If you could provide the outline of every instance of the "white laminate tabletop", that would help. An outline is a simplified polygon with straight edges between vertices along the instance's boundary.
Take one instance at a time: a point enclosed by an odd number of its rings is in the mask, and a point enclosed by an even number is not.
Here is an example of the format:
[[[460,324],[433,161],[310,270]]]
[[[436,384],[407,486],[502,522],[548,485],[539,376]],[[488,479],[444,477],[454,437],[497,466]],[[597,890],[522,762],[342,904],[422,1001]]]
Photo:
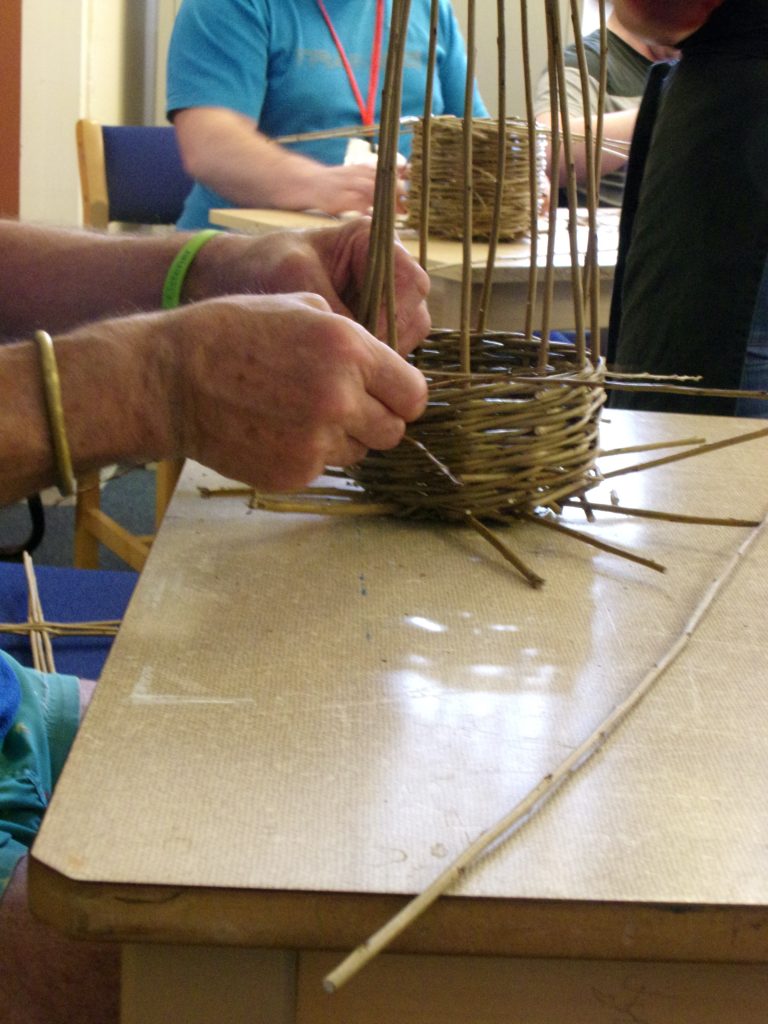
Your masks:
[[[547,582],[541,590],[529,589],[481,538],[453,525],[252,511],[243,496],[201,499],[196,486],[219,478],[188,463],[33,851],[48,886],[58,879],[64,889],[53,913],[68,918],[69,885],[77,888],[78,929],[144,935],[162,927],[130,907],[125,887],[164,887],[176,894],[204,889],[215,914],[217,894],[239,893],[247,915],[269,917],[270,895],[291,894],[285,941],[350,941],[333,908],[338,893],[361,899],[414,894],[566,757],[674,644],[713,580],[722,574],[750,531],[744,527],[690,525],[597,512],[594,525],[572,510],[565,517],[574,527],[654,558],[668,567],[663,575],[526,523],[507,528],[505,537]],[[684,651],[617,733],[530,821],[462,879],[444,904],[443,933],[453,907],[462,925],[443,948],[462,948],[462,927],[481,931],[492,907],[610,908],[621,905],[768,909],[768,718],[766,602],[767,538],[759,533]],[[712,516],[762,517],[768,505],[767,438],[611,481],[602,487],[603,501],[614,490],[624,505]],[[610,411],[601,429],[603,447],[700,436],[712,441],[755,428],[745,420]],[[209,933],[199,912],[192,933],[214,941],[227,930],[221,919]],[[659,454],[603,457],[604,470]],[[583,929],[568,938],[571,954],[590,949]],[[509,938],[490,936],[481,948],[506,950]],[[278,921],[269,933],[272,943],[284,941]]]

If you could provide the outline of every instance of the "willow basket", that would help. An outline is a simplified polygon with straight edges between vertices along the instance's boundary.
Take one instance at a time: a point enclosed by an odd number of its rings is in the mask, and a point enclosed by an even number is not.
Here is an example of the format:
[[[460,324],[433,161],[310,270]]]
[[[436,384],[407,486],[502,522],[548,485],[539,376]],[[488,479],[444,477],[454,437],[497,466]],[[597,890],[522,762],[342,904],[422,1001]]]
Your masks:
[[[538,372],[539,342],[506,333],[472,338],[472,374],[459,373],[459,332],[439,332],[419,350],[417,362],[429,381],[429,402],[424,416],[408,428],[408,442],[389,452],[372,453],[352,473],[371,499],[395,504],[404,516],[459,520],[468,512],[481,519],[498,521],[542,507],[556,508],[559,501],[596,485],[599,411],[604,401],[603,367],[577,361],[574,349],[566,344],[551,344],[547,369]]]
[[[430,117],[427,129],[423,120],[415,124],[411,165],[408,226],[420,230],[422,226],[422,176],[425,131],[429,131],[429,199],[427,208],[428,234],[452,239],[462,239],[465,196],[463,167],[464,121],[454,116]],[[506,158],[500,209],[499,240],[510,240],[523,236],[530,231],[530,200],[529,129],[526,122],[510,118],[506,120]],[[492,233],[498,174],[498,119],[483,118],[472,120],[472,235],[475,240],[489,240]],[[546,165],[547,140],[544,133],[536,133],[536,170],[540,213],[547,190]]]

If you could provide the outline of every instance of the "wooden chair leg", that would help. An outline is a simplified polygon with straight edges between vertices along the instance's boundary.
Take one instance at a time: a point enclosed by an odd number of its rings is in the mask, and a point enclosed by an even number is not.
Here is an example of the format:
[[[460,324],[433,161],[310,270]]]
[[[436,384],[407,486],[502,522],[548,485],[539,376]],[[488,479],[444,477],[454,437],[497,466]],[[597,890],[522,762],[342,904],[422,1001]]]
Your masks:
[[[78,479],[75,512],[74,563],[75,568],[97,569],[99,562],[99,541],[89,528],[89,522],[92,512],[97,512],[100,508],[100,475],[98,471],[94,471]]]
[[[156,471],[155,523],[155,528],[159,528],[181,472],[184,462],[183,458],[174,460],[165,460],[158,463]]]

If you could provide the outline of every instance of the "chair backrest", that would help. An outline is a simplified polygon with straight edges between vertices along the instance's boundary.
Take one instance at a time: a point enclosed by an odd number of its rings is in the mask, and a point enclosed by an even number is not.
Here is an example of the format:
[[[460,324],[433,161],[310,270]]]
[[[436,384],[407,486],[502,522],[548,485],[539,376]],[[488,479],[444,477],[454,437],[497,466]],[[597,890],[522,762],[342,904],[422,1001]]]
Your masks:
[[[104,228],[112,221],[136,224],[173,224],[181,214],[184,201],[194,183],[183,167],[174,130],[171,126],[104,126],[87,119],[80,119],[76,126],[76,134],[83,206],[83,220],[87,227]]]

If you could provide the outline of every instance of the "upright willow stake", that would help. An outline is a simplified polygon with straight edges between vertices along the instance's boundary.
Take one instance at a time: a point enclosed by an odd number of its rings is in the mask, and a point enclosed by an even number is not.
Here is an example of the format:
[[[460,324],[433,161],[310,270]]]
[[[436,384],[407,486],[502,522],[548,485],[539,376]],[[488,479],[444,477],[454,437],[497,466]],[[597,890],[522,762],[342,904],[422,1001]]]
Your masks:
[[[463,136],[463,192],[464,196],[463,209],[463,261],[460,320],[460,367],[462,372],[469,374],[471,370],[471,321],[473,217],[473,145],[472,132],[475,67],[476,60],[475,39],[475,0],[468,0],[467,15],[468,20],[467,37],[467,66],[465,86]]]
[[[594,187],[597,204],[599,197],[600,183],[602,179],[602,168],[604,153],[604,121],[607,90],[608,44],[606,9],[605,0],[599,0],[600,52],[600,77],[598,97],[598,110],[596,130],[594,171],[595,177]],[[601,353],[601,342],[599,328],[599,309],[597,315],[598,320],[597,327],[593,334],[591,347],[593,364],[596,365]],[[595,269],[596,279],[594,284],[595,306],[599,308],[599,280],[598,241],[595,236]]]
[[[552,50],[554,54],[561,112],[561,121],[565,162],[568,205],[568,230],[570,250],[570,264],[575,325],[577,359],[579,366],[584,366],[586,357],[583,294],[578,245],[577,200],[577,188],[570,123],[559,2],[550,3],[551,18],[549,27],[553,34],[553,43]]]
[[[432,113],[439,19],[439,0],[431,0],[430,17],[430,33],[427,66],[427,74],[421,143],[422,148],[421,189],[419,224],[419,261],[423,269],[427,269],[428,259],[429,209],[431,190],[431,172],[432,166],[431,139]]]
[[[483,285],[479,304],[476,330],[481,335],[485,332],[490,304],[493,278],[500,231],[501,212],[506,173],[507,140],[506,129],[506,33],[504,0],[497,0],[497,28],[498,92],[497,99],[498,111],[496,183],[494,199],[494,208]]]
[[[530,258],[524,332],[527,340],[533,341],[533,323],[538,280],[538,200],[537,159],[537,130],[534,110],[530,50],[530,39],[527,0],[521,0],[520,8],[521,40],[525,95],[525,104],[529,135],[528,143],[530,230]]]
[[[369,249],[369,259],[357,317],[370,331],[375,332],[382,301],[386,300],[389,319],[390,343],[396,347],[396,328],[393,259],[393,245],[395,226],[397,148],[399,136],[405,33],[407,29],[411,0],[393,0],[390,22],[390,36],[382,102],[380,142]]]
[[[553,9],[559,0],[545,0],[545,12],[548,59],[547,63],[550,103],[550,180],[554,188],[554,196],[550,195],[545,279],[543,288],[541,339],[538,358],[538,371],[543,374],[548,364],[554,282],[554,255],[561,156],[559,99],[557,62],[554,47]]]
[[[513,830],[518,829],[557,792],[566,781],[581,769],[637,707],[657,682],[688,645],[694,633],[724,586],[735,572],[749,548],[765,529],[767,519],[763,518],[730,559],[723,571],[712,583],[688,620],[681,634],[668,650],[632,691],[556,769],[544,777],[535,788],[506,815],[469,845],[424,891],[409,902],[401,911],[357,948],[323,980],[326,991],[335,992],[417,919],[469,869],[487,850]]]
[[[593,145],[592,114],[588,71],[580,21],[580,12],[578,0],[570,0],[571,10],[571,21],[574,33],[581,88],[585,154],[588,222],[588,238],[584,262],[583,291],[589,302],[590,317],[591,359],[594,365],[599,357],[600,320],[599,315],[599,280],[597,223],[596,213],[599,191],[599,180],[594,167],[601,165]],[[598,138],[602,139],[603,103],[599,99],[596,115],[598,130]],[[601,82],[607,69],[606,60],[607,54],[601,52],[601,63],[600,76]],[[604,16],[604,0],[598,1]]]

